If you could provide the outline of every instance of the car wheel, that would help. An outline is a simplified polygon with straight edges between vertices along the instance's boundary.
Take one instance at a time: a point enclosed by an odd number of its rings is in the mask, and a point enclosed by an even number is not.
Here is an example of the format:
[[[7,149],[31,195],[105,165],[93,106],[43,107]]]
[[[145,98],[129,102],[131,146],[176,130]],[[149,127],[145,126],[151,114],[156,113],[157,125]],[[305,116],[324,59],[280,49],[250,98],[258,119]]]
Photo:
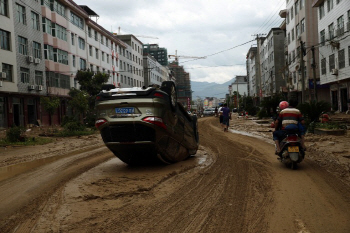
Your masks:
[[[170,81],[165,81],[162,83],[161,90],[167,93],[169,97],[171,109],[174,111],[176,110],[177,99],[177,95],[176,88],[174,82]]]

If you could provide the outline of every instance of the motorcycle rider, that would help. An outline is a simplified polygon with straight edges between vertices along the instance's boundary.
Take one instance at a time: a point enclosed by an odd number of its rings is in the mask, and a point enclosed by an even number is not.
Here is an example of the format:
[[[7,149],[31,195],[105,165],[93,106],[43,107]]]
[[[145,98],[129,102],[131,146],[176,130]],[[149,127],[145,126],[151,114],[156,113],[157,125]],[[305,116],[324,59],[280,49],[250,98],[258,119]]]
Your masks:
[[[281,102],[279,108],[280,106],[281,111],[276,121],[275,122],[275,130],[273,133],[273,139],[275,142],[276,148],[276,152],[274,152],[278,155],[280,151],[280,142],[285,136],[286,131],[298,131],[300,135],[301,139],[301,145],[305,152],[306,148],[304,142],[304,136],[305,132],[304,127],[305,122],[303,118],[301,113],[296,107],[298,103],[296,99],[290,99],[288,105],[288,102],[284,101]]]

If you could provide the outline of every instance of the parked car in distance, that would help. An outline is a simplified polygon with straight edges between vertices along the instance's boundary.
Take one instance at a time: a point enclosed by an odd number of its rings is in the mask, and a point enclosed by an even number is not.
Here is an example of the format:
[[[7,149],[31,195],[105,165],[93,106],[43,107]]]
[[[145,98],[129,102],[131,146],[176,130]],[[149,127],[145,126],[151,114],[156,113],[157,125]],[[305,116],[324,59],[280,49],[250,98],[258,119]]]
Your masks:
[[[209,108],[207,110],[206,108],[203,112],[203,116],[214,116],[215,112],[215,109]]]
[[[181,104],[177,102],[176,86],[173,81],[164,81],[161,86],[138,87],[128,88],[114,88],[107,90],[102,90],[97,96],[96,101],[97,117],[95,125],[100,132],[105,145],[120,159],[129,165],[151,163],[158,161],[166,163],[173,163],[181,161],[197,153],[199,142],[197,119],[196,115],[191,117]]]

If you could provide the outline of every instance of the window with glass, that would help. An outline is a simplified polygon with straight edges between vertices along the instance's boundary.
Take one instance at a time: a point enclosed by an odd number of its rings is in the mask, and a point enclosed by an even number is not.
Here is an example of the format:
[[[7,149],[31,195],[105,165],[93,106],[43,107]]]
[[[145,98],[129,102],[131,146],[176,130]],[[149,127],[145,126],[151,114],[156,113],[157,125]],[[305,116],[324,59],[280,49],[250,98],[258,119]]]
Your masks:
[[[28,55],[28,42],[27,38],[26,38],[19,36],[18,37],[18,49],[20,50],[18,50],[20,54],[27,55]]]
[[[321,61],[321,73],[322,75],[326,74],[326,58],[323,58]]]
[[[8,16],[8,0],[0,0],[0,15]]]
[[[16,3],[17,13],[17,21],[26,25],[26,16],[25,7]]]
[[[22,67],[20,67],[20,78],[22,83],[29,83],[29,69]]]
[[[72,12],[71,13],[71,23],[80,28],[81,29],[85,28],[84,27],[84,23],[83,19],[78,16]]]
[[[292,6],[290,11],[291,19],[291,21],[294,17],[294,7]]]
[[[53,30],[55,31],[55,35],[53,35],[60,39],[66,41],[67,41],[67,33],[66,28],[63,27],[57,24],[55,24],[55,28]]]
[[[322,3],[319,7],[319,19],[322,19],[323,18],[325,14],[324,9],[324,3]]]
[[[305,18],[304,18],[300,21],[301,29],[301,35],[304,31],[305,33]]]
[[[68,65],[68,52],[64,51],[60,49],[55,48],[53,49],[54,61],[62,64]]]
[[[4,50],[8,50],[9,52],[10,48],[10,32],[0,29],[0,48]]]
[[[299,2],[298,0],[296,1],[295,2],[295,7],[294,5],[295,11],[295,15],[297,15],[299,11],[299,5],[300,7]]]
[[[6,73],[6,77],[5,81],[10,81],[10,83],[13,79],[12,80],[13,74],[13,66],[9,64],[2,63],[2,72]]]
[[[335,69],[335,58],[334,54],[333,54],[329,56],[329,70],[332,71],[332,69]]]
[[[86,60],[81,58],[80,59],[80,68],[81,70],[85,70],[86,68]]]
[[[338,18],[337,21],[338,32],[337,35],[338,36],[342,35],[344,32],[344,17],[342,16]]]
[[[300,34],[300,26],[298,23],[296,26],[296,38],[298,38]]]
[[[89,55],[92,56],[93,56],[92,52],[93,54],[92,50],[92,47],[93,46],[89,45]]]
[[[333,0],[327,0],[327,8],[328,12],[333,9]]]
[[[103,52],[101,52],[101,57],[103,62],[105,59],[104,60],[105,55],[104,57],[105,53]]]
[[[291,41],[290,32],[288,32],[288,37],[287,35],[288,40],[288,44],[290,44]]]
[[[339,69],[341,69],[345,67],[345,50],[343,49],[341,50],[339,50],[338,53],[338,65]]]
[[[88,35],[91,39],[92,36],[91,29],[92,28],[88,27]]]
[[[97,59],[99,58],[98,54],[99,56],[99,52],[97,48],[95,50],[96,59]]]
[[[40,26],[39,15],[36,13],[32,11],[31,12],[31,18],[32,24],[32,28],[36,30],[40,30]]]
[[[325,45],[325,30],[322,30],[320,33],[320,41],[321,45]]]
[[[94,33],[95,41],[98,41],[98,34],[96,30]]]
[[[332,40],[334,37],[334,24],[333,23],[328,26],[329,39]]]
[[[106,39],[106,45],[108,48],[109,45],[109,41],[107,37]]]
[[[104,37],[105,36],[101,35],[101,44],[104,44]]]
[[[33,55],[36,59],[37,58],[41,59],[41,44],[37,42],[33,41]]]
[[[43,85],[43,72],[41,71],[37,71],[36,69],[35,74],[35,84],[38,85]]]
[[[75,55],[72,55],[72,61],[73,67],[76,67],[76,59]]]
[[[55,0],[54,3],[54,11],[60,15],[64,17],[65,17],[65,6],[59,3],[59,2]]]
[[[294,27],[291,32],[292,37],[292,41],[294,41],[295,37],[294,31]]]
[[[93,71],[93,64],[90,64],[90,71]]]
[[[300,9],[302,9],[305,5],[305,0],[300,0]]]
[[[109,62],[109,54],[106,54],[106,60],[108,64]]]
[[[78,38],[79,48],[83,50],[85,50],[85,40],[83,38],[79,37]]]
[[[50,60],[54,61],[52,60],[54,60],[53,51],[53,47],[50,45],[45,44],[44,47],[44,55],[45,59]]]
[[[42,20],[43,28],[43,32],[50,34],[52,34],[52,24],[51,20],[48,19],[43,17]]]
[[[75,38],[74,33],[71,33],[71,42],[73,46],[75,43]]]

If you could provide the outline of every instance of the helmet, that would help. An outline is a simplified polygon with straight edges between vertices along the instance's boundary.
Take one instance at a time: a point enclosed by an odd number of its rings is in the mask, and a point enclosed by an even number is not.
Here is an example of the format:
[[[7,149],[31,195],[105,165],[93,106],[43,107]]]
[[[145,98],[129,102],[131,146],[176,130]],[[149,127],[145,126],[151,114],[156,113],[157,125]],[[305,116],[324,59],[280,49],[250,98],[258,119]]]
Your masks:
[[[282,110],[288,107],[289,105],[290,104],[286,101],[282,101],[279,103],[279,107],[281,111]]]

